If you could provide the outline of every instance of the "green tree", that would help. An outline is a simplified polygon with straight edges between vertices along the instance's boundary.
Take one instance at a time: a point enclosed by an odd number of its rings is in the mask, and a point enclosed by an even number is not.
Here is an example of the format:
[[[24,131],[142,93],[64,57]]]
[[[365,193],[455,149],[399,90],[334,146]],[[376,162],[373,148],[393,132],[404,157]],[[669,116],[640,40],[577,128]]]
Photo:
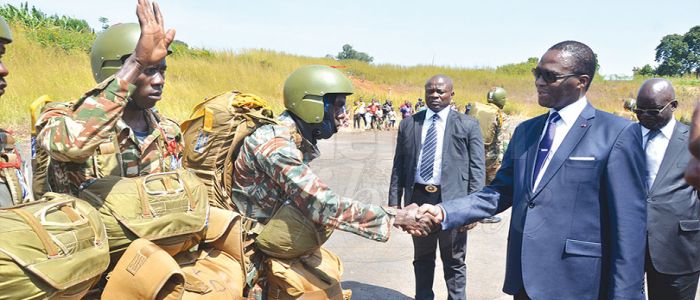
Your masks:
[[[656,72],[652,66],[648,64],[647,64],[640,68],[636,67],[632,69],[634,76],[650,77],[653,76],[657,73]]]
[[[103,30],[107,30],[105,29],[109,28],[109,19],[105,17],[99,17],[98,21],[102,24],[101,27]]]
[[[692,71],[692,67],[689,58],[690,50],[688,44],[684,39],[685,39],[684,35],[674,34],[663,36],[660,43],[656,48],[656,55],[655,60],[660,63],[656,70],[656,74],[663,76],[681,76]]]
[[[696,76],[696,77],[700,76],[700,26],[695,26],[688,31],[683,37],[683,41],[687,44],[688,53],[686,59],[687,68],[689,73],[694,71]]]
[[[360,52],[355,50],[351,45],[347,44],[345,44],[342,48],[343,50],[336,55],[336,59],[341,60],[353,59],[363,61],[369,63],[373,62],[373,57],[364,52]]]

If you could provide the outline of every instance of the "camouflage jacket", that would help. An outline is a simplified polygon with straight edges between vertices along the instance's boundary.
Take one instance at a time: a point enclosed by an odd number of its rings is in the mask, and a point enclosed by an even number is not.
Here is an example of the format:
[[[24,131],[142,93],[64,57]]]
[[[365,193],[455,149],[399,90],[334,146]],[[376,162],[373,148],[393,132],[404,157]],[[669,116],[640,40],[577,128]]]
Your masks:
[[[235,162],[235,170],[233,180],[233,201],[243,213],[264,223],[272,216],[274,209],[287,200],[291,200],[306,215],[316,223],[354,233],[363,237],[379,241],[388,241],[393,219],[382,207],[358,202],[335,194],[309,167],[308,163],[319,155],[318,148],[299,136],[295,123],[287,111],[279,117],[280,125],[266,125],[259,128],[244,140],[240,153]]]
[[[485,144],[485,159],[487,172],[486,173],[486,184],[490,183],[495,177],[496,172],[500,167],[506,149],[510,140],[509,123],[509,118],[502,110],[498,109],[498,115],[493,119],[494,124],[492,134],[491,144]]]
[[[0,128],[0,207],[8,207],[20,204],[31,200],[32,196],[29,187],[27,179],[23,170],[24,166],[24,162],[21,157],[10,131],[5,130]]]
[[[133,131],[121,118],[131,93],[135,87],[116,77],[111,77],[84,95],[75,105],[54,106],[43,112],[39,118],[36,126],[41,129],[37,137],[38,144],[51,156],[48,180],[52,191],[77,195],[81,184],[87,180],[110,175],[129,177],[133,177],[173,170],[179,166],[179,156],[182,148],[180,127],[175,122],[161,117],[152,110],[145,110],[146,117],[151,128],[149,135],[140,143]]]

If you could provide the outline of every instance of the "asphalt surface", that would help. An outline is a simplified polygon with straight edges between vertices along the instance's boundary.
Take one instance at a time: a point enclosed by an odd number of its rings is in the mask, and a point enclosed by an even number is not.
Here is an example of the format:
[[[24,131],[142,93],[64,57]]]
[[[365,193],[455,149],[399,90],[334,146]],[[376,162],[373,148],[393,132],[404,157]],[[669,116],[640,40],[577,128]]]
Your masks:
[[[310,164],[316,173],[339,195],[366,203],[386,205],[396,139],[396,131],[371,131],[363,133],[355,132],[341,132],[332,139],[320,142],[321,157]],[[382,243],[368,240],[347,232],[336,231],[325,246],[339,256],[344,263],[343,288],[353,290],[353,300],[376,299],[412,299],[414,295],[414,277],[412,263],[413,254],[411,236],[398,229],[394,229],[388,242]],[[510,215],[508,210],[500,215],[504,220],[496,224],[480,224],[469,232],[467,258],[467,295],[469,299],[513,299],[501,292],[505,269],[505,254],[508,223]],[[448,299],[438,252],[437,258],[434,287],[435,299]]]

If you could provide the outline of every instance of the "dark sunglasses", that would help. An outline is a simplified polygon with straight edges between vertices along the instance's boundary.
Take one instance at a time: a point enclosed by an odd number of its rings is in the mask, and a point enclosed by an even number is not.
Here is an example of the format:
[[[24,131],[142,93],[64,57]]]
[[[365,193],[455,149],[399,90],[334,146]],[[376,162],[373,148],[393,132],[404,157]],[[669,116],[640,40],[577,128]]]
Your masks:
[[[646,114],[651,116],[655,116],[660,114],[662,112],[672,103],[677,102],[674,100],[676,99],[672,100],[668,103],[662,108],[660,109],[643,109],[635,108],[633,111],[634,113],[639,115]]]
[[[554,83],[560,79],[574,76],[578,76],[579,74],[574,73],[566,74],[558,74],[554,72],[543,70],[539,68],[534,68],[531,70],[535,80],[536,80],[541,77],[548,84]]]

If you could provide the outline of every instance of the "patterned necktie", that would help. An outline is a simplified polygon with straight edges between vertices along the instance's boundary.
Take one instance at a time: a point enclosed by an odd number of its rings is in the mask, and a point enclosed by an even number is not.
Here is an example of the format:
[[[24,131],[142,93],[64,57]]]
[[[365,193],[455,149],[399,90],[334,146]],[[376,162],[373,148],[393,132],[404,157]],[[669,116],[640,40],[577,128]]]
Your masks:
[[[556,112],[550,114],[549,119],[547,126],[547,131],[543,137],[539,144],[536,163],[534,168],[533,175],[533,186],[537,179],[543,165],[550,151],[556,131],[556,123],[561,119],[560,115]]]
[[[647,134],[647,140],[644,146],[644,150],[646,151],[651,142],[660,132],[659,128],[654,130],[650,130]]]
[[[647,168],[646,175],[647,189],[650,190],[652,186],[655,179],[656,173],[658,172],[657,165],[654,160],[657,158],[653,156],[652,150],[648,148],[652,141],[657,135],[661,133],[657,128],[656,130],[652,130],[647,133],[647,140],[644,146]]]
[[[427,131],[426,136],[422,148],[422,158],[420,168],[420,175],[423,180],[428,181],[433,177],[434,161],[437,143],[437,137],[436,122],[440,119],[439,115],[435,114],[432,117],[432,121],[430,126]]]

